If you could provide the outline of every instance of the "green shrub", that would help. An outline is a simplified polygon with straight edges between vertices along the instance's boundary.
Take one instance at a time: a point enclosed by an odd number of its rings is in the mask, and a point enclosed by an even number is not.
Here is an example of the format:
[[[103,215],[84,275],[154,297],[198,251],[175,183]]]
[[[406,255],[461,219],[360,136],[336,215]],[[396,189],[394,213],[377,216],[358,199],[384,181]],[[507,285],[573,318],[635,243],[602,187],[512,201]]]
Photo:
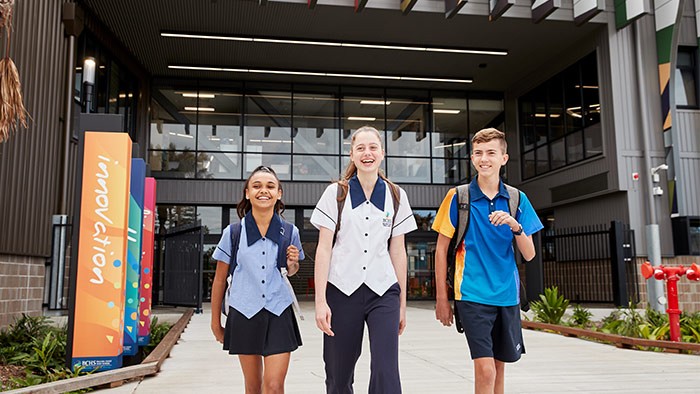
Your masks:
[[[563,316],[569,304],[569,300],[565,299],[563,295],[558,295],[558,289],[557,286],[545,289],[545,294],[540,294],[539,296],[540,300],[531,302],[531,308],[534,312],[534,319],[537,321],[552,324],[560,324]]]
[[[573,309],[572,316],[570,320],[570,324],[574,326],[582,327],[586,327],[591,326],[591,318],[593,315],[588,309],[583,307],[579,304],[576,304]]]
[[[151,321],[150,334],[150,342],[146,346],[142,347],[142,354],[143,358],[144,358],[153,351],[154,348],[158,345],[168,332],[171,328],[171,324],[167,323],[159,323],[157,317],[154,315]]]
[[[0,363],[8,364],[13,357],[22,353],[31,353],[34,340],[38,339],[42,340],[50,332],[54,332],[57,330],[50,325],[48,319],[43,316],[34,317],[24,314],[19,318],[6,329],[0,330]]]
[[[642,325],[650,326],[649,325],[645,317],[637,311],[632,303],[630,303],[627,308],[620,307],[603,320],[601,328],[601,331],[624,336],[640,338],[642,337]]]
[[[692,314],[681,314],[680,321],[682,342],[700,343],[700,312]]]

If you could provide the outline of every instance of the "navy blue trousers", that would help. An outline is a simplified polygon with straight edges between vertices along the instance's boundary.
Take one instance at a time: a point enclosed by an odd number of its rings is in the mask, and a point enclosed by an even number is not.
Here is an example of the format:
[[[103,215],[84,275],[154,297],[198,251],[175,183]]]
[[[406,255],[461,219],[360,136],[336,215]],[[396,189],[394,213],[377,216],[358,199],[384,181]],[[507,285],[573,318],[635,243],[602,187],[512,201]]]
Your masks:
[[[371,356],[369,394],[400,394],[401,388],[398,360],[398,334],[400,315],[400,288],[397,282],[380,297],[364,284],[349,297],[329,283],[327,289],[326,298],[332,313],[331,320],[331,328],[335,335],[331,337],[324,334],[324,348],[323,353],[326,375],[326,388],[328,394],[352,394],[355,365],[361,353],[365,321],[368,328]]]

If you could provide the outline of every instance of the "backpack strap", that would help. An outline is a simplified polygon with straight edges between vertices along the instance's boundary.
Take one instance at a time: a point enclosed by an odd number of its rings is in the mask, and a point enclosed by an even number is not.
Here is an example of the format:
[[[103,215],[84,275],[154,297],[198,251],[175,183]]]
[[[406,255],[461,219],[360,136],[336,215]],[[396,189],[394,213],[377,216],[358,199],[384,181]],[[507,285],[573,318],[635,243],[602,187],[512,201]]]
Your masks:
[[[392,197],[393,209],[392,226],[389,239],[390,241],[392,237],[397,214],[400,203],[400,190],[397,184],[387,181],[384,182],[389,186]]]
[[[277,267],[280,269],[287,268],[287,264],[286,251],[291,244],[294,226],[293,224],[281,218],[280,218],[282,226],[281,225],[280,243],[278,247]]]
[[[221,310],[224,315],[228,315],[227,299],[230,287],[232,283],[232,277],[237,266],[237,254],[239,247],[241,231],[242,231],[242,224],[240,221],[229,225],[230,239],[231,250],[230,251],[229,266],[227,278],[227,283],[222,301],[222,305]]]
[[[242,225],[240,221],[237,223],[231,224],[229,225],[230,239],[230,245],[231,245],[229,265],[228,276],[232,276],[234,271],[237,266],[237,262],[236,258],[239,247]]]
[[[514,218],[516,218],[520,202],[520,193],[519,189],[504,183],[504,185],[509,195],[509,205],[510,215]]]
[[[470,198],[469,191],[470,183],[463,185],[459,185],[456,187],[457,201],[458,207],[457,214],[458,216],[457,225],[455,249],[459,247],[459,244],[464,238],[470,222]]]
[[[337,217],[335,229],[332,244],[334,245],[336,241],[338,232],[340,227],[342,212],[347,195],[349,192],[349,185],[347,185],[347,191],[340,182],[336,182],[337,188],[337,198],[336,196],[337,204]]]

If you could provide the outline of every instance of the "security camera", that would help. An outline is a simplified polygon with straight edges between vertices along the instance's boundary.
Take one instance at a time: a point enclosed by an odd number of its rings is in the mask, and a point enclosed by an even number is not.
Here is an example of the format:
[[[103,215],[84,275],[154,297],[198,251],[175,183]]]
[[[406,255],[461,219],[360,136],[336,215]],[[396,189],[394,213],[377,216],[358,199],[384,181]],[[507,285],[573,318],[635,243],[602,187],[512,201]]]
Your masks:
[[[666,164],[661,164],[661,165],[654,167],[651,168],[651,172],[654,176],[655,173],[656,175],[658,171],[667,170],[668,170],[668,165]]]

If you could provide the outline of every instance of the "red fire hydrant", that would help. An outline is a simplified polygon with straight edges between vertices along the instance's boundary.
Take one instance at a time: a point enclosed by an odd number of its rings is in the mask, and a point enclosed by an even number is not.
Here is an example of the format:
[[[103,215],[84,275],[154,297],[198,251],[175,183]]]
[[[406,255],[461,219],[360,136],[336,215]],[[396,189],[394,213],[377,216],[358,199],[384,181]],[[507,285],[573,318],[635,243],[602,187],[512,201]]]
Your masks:
[[[681,265],[677,267],[666,267],[662,265],[653,268],[648,261],[641,265],[641,272],[645,279],[653,277],[658,280],[666,280],[667,285],[668,305],[667,313],[669,317],[670,333],[670,337],[671,341],[680,342],[680,316],[681,312],[679,308],[677,283],[681,276],[685,275],[691,280],[700,281],[700,267],[696,264],[692,264],[690,268],[686,268]]]

